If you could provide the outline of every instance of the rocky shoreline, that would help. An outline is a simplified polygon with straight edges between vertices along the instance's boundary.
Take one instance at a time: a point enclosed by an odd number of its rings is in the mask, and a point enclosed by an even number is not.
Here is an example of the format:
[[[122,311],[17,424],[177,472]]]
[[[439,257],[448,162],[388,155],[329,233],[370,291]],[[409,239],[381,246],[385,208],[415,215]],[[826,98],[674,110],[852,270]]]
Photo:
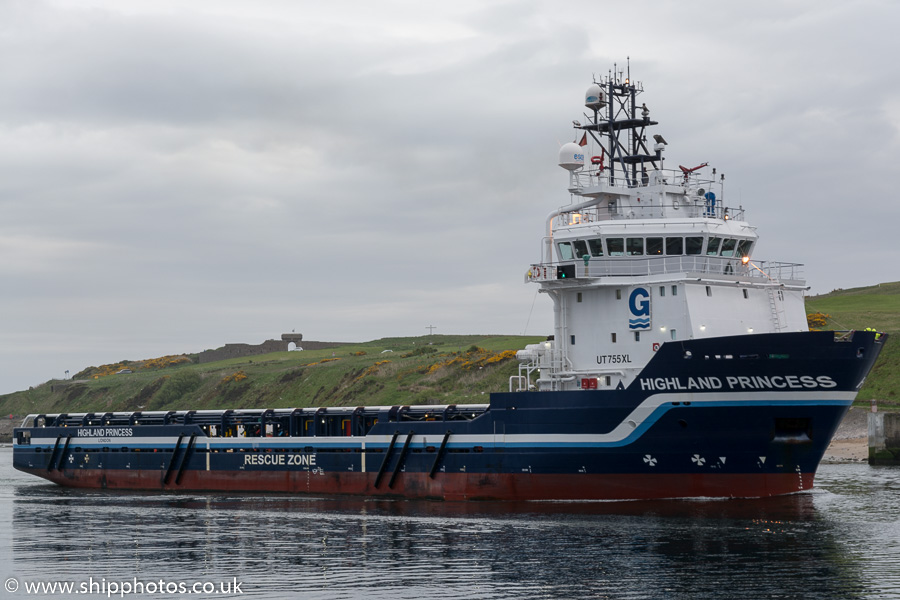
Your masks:
[[[861,407],[852,407],[839,426],[831,443],[827,449],[821,462],[825,463],[868,462],[868,410]]]

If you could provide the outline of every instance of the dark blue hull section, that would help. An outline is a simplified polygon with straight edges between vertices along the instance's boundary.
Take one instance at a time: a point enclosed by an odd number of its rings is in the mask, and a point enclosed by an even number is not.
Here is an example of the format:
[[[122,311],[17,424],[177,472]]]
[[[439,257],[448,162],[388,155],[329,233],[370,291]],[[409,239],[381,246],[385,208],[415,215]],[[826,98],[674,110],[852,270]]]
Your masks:
[[[222,437],[186,414],[180,423],[144,425],[133,416],[128,424],[57,426],[64,419],[45,417],[44,425],[16,429],[15,467],[64,485],[129,489],[240,490],[378,495],[451,499],[581,499],[704,496],[765,496],[809,489],[824,451],[878,354],[885,337],[860,331],[840,342],[829,331],[697,340],[666,344],[627,389],[492,394],[489,408],[475,410],[463,420],[437,420],[434,414],[386,410],[383,418],[365,427],[363,410],[346,409],[337,431],[321,432],[282,420],[271,437],[265,434],[266,414],[259,417],[263,427],[256,436]],[[224,425],[235,415],[222,415]]]

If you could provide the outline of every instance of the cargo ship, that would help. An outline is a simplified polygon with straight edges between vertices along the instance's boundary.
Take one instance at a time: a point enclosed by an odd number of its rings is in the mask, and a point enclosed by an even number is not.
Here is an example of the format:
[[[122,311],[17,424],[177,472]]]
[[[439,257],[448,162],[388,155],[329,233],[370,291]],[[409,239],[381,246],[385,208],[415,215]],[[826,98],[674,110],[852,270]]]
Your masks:
[[[888,337],[873,331],[809,331],[804,305],[806,286],[800,264],[756,260],[757,233],[742,208],[727,205],[724,176],[709,165],[666,167],[667,140],[647,130],[656,125],[645,102],[638,103],[644,85],[630,79],[630,66],[592,80],[579,119],[573,121],[574,141],[559,148],[559,164],[567,173],[568,201],[547,214],[538,260],[524,268],[524,280],[552,299],[555,328],[547,340],[517,352],[519,366],[507,389],[490,395],[488,404],[368,406],[361,397],[358,406],[251,410],[31,414],[14,433],[14,467],[61,485],[115,490],[267,492],[450,500],[582,500],[708,497],[765,497],[810,489],[823,454]]]

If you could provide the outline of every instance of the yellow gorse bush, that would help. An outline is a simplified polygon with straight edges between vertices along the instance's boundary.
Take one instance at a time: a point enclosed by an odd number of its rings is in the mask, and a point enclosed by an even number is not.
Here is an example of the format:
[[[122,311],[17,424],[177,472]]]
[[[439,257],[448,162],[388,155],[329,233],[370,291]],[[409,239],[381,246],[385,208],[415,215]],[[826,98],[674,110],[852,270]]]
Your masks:
[[[808,325],[810,329],[818,329],[827,326],[827,321],[831,318],[830,315],[818,312],[807,314]]]
[[[114,374],[123,369],[129,369],[134,371],[143,370],[158,370],[192,362],[189,357],[182,355],[168,355],[161,357],[138,361],[124,361],[112,364],[102,365],[91,375],[95,378],[102,377]]]
[[[516,350],[509,350],[497,353],[492,352],[479,347],[474,347],[463,354],[449,357],[445,360],[434,363],[426,367],[420,371],[424,374],[431,374],[443,368],[448,367],[457,366],[464,370],[470,370],[487,366],[491,366],[515,357]]]
[[[244,380],[248,378],[247,374],[242,370],[240,370],[229,375],[223,378],[221,382],[222,384],[226,384],[232,382],[239,382]]]
[[[375,374],[380,366],[387,364],[391,362],[390,360],[383,360],[375,363],[369,367],[362,373],[356,378],[356,381]]]

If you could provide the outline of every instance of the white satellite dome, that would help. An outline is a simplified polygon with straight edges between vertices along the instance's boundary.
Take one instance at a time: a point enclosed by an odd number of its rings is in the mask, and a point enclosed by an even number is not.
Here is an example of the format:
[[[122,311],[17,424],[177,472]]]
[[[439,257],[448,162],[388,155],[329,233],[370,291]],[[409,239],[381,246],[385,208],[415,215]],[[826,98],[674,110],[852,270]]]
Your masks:
[[[559,154],[559,166],[571,171],[579,169],[584,166],[584,148],[575,142],[565,143],[560,149]]]
[[[600,85],[594,84],[589,87],[585,93],[585,106],[595,110],[600,108],[606,106],[605,95]]]

